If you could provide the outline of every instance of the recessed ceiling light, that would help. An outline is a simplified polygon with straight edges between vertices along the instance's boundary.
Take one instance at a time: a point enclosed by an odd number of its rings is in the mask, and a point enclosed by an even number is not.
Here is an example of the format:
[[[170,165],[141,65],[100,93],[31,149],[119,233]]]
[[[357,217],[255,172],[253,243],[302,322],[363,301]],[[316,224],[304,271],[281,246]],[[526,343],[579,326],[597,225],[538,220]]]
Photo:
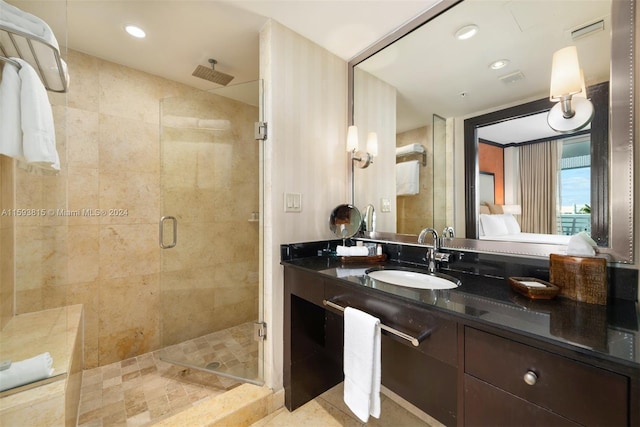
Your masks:
[[[137,38],[142,38],[146,37],[146,34],[144,30],[139,27],[135,25],[128,24],[124,26],[125,31],[130,35]]]
[[[459,40],[465,40],[470,38],[476,35],[479,29],[478,26],[471,24],[472,25],[467,25],[462,27],[455,32],[455,37]]]
[[[503,68],[507,66],[509,64],[509,60],[505,59],[501,59],[493,62],[489,65],[490,68],[494,70],[498,70]]]

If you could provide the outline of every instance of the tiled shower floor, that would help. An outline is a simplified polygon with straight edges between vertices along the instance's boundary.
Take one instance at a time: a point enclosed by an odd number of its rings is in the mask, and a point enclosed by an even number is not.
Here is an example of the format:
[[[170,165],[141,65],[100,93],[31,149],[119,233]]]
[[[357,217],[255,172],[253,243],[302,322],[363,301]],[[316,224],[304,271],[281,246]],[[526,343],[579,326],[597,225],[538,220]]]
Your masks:
[[[136,426],[146,425],[175,414],[199,403],[204,399],[220,394],[239,385],[240,381],[168,363],[160,360],[160,352],[165,351],[182,358],[187,363],[201,365],[217,360],[227,372],[235,374],[247,373],[253,375],[257,374],[257,344],[251,337],[254,324],[249,323],[204,336],[157,351],[86,371],[83,374],[78,423],[79,427]]]

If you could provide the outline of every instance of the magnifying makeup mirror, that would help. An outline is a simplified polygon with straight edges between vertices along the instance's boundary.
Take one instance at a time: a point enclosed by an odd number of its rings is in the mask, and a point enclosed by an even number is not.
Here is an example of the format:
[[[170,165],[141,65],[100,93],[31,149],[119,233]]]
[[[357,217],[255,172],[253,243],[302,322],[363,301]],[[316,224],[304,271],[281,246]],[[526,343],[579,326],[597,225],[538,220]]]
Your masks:
[[[330,229],[336,237],[343,239],[343,246],[345,240],[355,235],[360,230],[362,219],[361,213],[355,206],[348,204],[342,204],[335,207],[330,216]]]

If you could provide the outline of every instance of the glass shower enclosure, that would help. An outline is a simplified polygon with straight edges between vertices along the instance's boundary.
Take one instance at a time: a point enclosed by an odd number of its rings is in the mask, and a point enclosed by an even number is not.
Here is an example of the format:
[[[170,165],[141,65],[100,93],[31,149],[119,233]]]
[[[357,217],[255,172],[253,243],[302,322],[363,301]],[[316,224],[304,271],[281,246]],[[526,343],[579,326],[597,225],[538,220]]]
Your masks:
[[[159,242],[161,249],[161,358],[168,362],[242,381],[257,384],[263,384],[263,343],[259,329],[262,323],[261,224],[262,142],[255,139],[254,123],[262,120],[262,81],[255,81],[207,91],[195,91],[185,95],[161,99],[161,158],[162,194]]]

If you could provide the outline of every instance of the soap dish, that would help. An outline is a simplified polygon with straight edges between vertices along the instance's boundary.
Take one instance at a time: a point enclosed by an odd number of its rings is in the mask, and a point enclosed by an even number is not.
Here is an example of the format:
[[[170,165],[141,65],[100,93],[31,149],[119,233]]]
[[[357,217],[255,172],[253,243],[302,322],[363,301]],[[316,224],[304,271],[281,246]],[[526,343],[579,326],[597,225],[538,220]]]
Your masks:
[[[508,280],[511,287],[514,291],[521,294],[530,299],[552,299],[556,297],[560,290],[558,287],[550,283],[536,278],[524,277],[509,277]]]

